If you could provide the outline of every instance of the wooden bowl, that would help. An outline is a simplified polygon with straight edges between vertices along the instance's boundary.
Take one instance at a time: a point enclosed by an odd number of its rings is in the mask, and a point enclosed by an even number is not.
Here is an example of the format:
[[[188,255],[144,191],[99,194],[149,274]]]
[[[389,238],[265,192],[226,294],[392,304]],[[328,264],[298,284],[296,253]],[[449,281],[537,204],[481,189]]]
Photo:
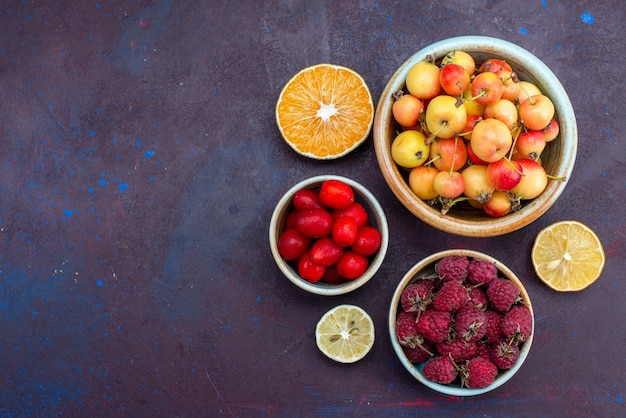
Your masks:
[[[389,311],[388,326],[393,348],[401,363],[412,376],[421,383],[430,388],[441,393],[457,396],[470,396],[479,395],[496,389],[511,379],[520,368],[528,356],[533,341],[534,329],[534,313],[530,298],[520,279],[505,265],[491,256],[473,250],[453,249],[433,254],[421,260],[408,271],[398,284],[392,298]],[[467,388],[457,384],[444,385],[427,380],[422,373],[424,363],[414,364],[408,359],[396,337],[396,319],[401,309],[401,294],[406,287],[422,277],[432,277],[435,273],[435,264],[446,256],[463,256],[485,260],[495,264],[499,276],[512,281],[519,287],[521,300],[529,309],[533,318],[533,326],[531,335],[527,340],[520,344],[520,355],[514,366],[508,370],[500,371],[492,384],[484,388]]]
[[[387,220],[382,207],[372,193],[360,183],[346,177],[335,175],[321,175],[306,179],[294,185],[283,195],[277,204],[270,221],[269,236],[270,246],[273,257],[281,272],[295,285],[308,292],[325,296],[341,295],[358,289],[372,279],[382,264],[388,247],[389,234]],[[323,182],[330,179],[340,180],[351,186],[355,195],[355,201],[361,203],[368,214],[368,222],[379,231],[381,236],[381,242],[380,247],[376,253],[370,257],[370,263],[366,271],[357,279],[349,280],[336,284],[326,283],[322,281],[311,283],[300,276],[293,262],[289,262],[282,258],[277,247],[278,238],[284,229],[284,223],[289,211],[293,208],[292,199],[297,190],[306,189],[319,190]]]
[[[405,207],[422,221],[445,232],[464,236],[477,237],[497,236],[515,231],[531,223],[547,211],[557,200],[566,186],[567,181],[550,180],[544,192],[533,200],[523,201],[521,209],[499,218],[491,218],[481,209],[474,208],[466,202],[462,202],[443,215],[439,207],[430,205],[416,196],[411,190],[408,183],[408,171],[397,166],[391,156],[391,144],[397,133],[398,126],[392,117],[393,93],[404,88],[406,76],[411,67],[431,54],[437,61],[453,50],[462,50],[473,56],[478,66],[488,58],[503,58],[513,67],[520,79],[534,83],[554,102],[555,115],[560,127],[559,137],[548,143],[541,157],[542,165],[549,175],[569,178],[574,166],[577,149],[577,128],[575,114],[569,98],[559,80],[545,64],[531,53],[514,44],[499,39],[479,36],[464,36],[443,40],[426,47],[409,58],[392,76],[381,95],[376,111],[373,132],[374,144],[378,162],[384,178],[391,190]]]

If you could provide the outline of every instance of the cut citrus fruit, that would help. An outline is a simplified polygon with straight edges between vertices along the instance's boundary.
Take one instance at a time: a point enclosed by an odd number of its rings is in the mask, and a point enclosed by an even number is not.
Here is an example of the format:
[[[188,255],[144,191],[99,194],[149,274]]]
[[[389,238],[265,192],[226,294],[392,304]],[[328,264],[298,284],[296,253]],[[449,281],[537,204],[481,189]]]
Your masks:
[[[373,345],[375,337],[374,325],[370,316],[361,308],[357,306],[344,304],[333,308],[323,315],[316,327],[316,342],[318,347],[325,355],[334,360],[343,363],[352,363],[361,359],[369,352]]]
[[[532,262],[536,273],[542,281],[554,290],[565,292],[582,290],[589,286],[599,278],[605,265],[605,254],[601,242],[596,234],[587,226],[577,221],[559,221],[541,230],[536,238],[531,252]]]
[[[285,141],[299,154],[316,159],[334,159],[347,154],[365,141],[372,127],[374,115],[374,105],[370,91],[363,78],[353,70],[345,67],[328,64],[318,64],[304,69],[299,72],[286,83],[278,99],[276,110],[276,119],[278,127]]]

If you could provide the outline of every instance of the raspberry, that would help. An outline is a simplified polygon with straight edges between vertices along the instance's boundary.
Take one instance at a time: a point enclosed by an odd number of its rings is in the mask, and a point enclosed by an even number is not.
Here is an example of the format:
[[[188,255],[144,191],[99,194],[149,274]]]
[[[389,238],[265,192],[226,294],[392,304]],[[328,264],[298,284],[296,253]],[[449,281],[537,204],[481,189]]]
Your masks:
[[[434,285],[434,281],[427,279],[419,279],[419,280],[407,286],[403,291],[400,299],[402,308],[405,312],[419,314],[424,311],[431,302],[433,297]]]
[[[497,312],[493,310],[486,310],[485,313],[486,320],[485,324],[486,326],[485,339],[488,344],[492,344],[496,342],[500,339],[501,335],[501,322],[502,316]]]
[[[497,269],[493,263],[479,259],[475,258],[470,261],[468,268],[468,272],[467,281],[473,284],[488,285],[493,279],[497,277]]]
[[[452,314],[448,312],[437,311],[433,309],[428,309],[420,316],[417,322],[417,331],[427,339],[435,343],[441,342],[447,339],[449,335],[452,322]]]
[[[420,345],[413,348],[404,346],[402,348],[408,360],[413,363],[422,363],[424,362],[434,355],[435,349],[435,345],[431,342],[422,338],[422,341]]]
[[[448,356],[439,356],[430,359],[424,366],[422,371],[425,378],[430,381],[442,384],[448,384],[454,381],[458,374],[454,363]]]
[[[476,343],[477,350],[476,351],[475,357],[481,357],[490,360],[490,355],[489,353],[490,345],[483,341],[480,341]]]
[[[453,280],[453,281],[444,282],[443,286],[435,296],[432,304],[433,308],[439,311],[450,312],[458,312],[467,302],[469,298],[467,290],[460,281]]]
[[[438,352],[443,356],[449,356],[455,363],[460,363],[470,359],[477,353],[477,344],[473,341],[467,341],[458,337],[450,341],[445,341],[437,344],[436,347]]]
[[[520,293],[520,289],[516,284],[509,280],[501,278],[496,278],[492,280],[487,289],[486,294],[490,302],[494,309],[500,312],[506,312],[518,298]]]
[[[532,315],[529,309],[526,305],[515,305],[502,317],[501,326],[502,335],[507,339],[513,339],[517,342],[524,342],[532,335]]]
[[[484,312],[473,305],[468,303],[456,314],[456,332],[459,337],[467,341],[477,341],[484,337],[486,332],[486,317]]]
[[[435,270],[441,279],[445,281],[457,280],[462,281],[467,277],[468,271],[469,259],[464,256],[447,256],[438,261],[435,266]]]
[[[405,312],[400,312],[396,320],[396,326],[395,330],[396,336],[400,345],[411,348],[414,348],[419,346],[422,340],[422,338],[417,328],[416,316]]]
[[[501,340],[493,345],[489,350],[489,355],[490,359],[498,369],[504,370],[509,369],[517,362],[520,354],[518,345],[512,342],[505,340]]]
[[[475,357],[470,360],[463,366],[462,377],[462,386],[465,386],[469,388],[483,388],[488,386],[493,383],[498,372],[497,368],[491,361],[481,357]]]
[[[474,286],[469,288],[468,292],[469,298],[469,302],[476,307],[484,310],[487,306],[487,298],[483,290],[479,287]]]

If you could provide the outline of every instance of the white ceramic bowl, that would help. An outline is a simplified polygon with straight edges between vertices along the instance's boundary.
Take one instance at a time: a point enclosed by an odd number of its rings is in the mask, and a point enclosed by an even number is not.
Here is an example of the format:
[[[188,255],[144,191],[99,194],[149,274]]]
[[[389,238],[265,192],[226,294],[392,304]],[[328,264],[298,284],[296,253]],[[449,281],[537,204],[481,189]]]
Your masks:
[[[570,177],[575,163],[577,148],[577,128],[575,114],[567,94],[559,80],[543,62],[531,53],[512,43],[494,38],[479,36],[462,36],[439,41],[420,50],[399,67],[389,81],[380,97],[376,112],[373,133],[376,155],[383,175],[391,190],[406,208],[423,221],[432,226],[446,232],[464,236],[481,237],[502,235],[519,229],[534,221],[547,211],[557,200],[567,185],[567,181],[550,180],[545,191],[535,199],[523,202],[523,208],[501,218],[490,218],[480,209],[473,208],[469,205],[456,205],[446,215],[442,215],[439,207],[432,206],[418,198],[411,190],[408,184],[408,173],[396,165],[391,156],[390,148],[398,127],[392,116],[393,93],[404,88],[406,76],[410,69],[429,55],[441,60],[449,51],[462,50],[473,56],[478,66],[487,58],[498,58],[506,60],[516,72],[520,79],[535,83],[555,104],[555,115],[560,127],[559,137],[548,143],[541,157],[542,164],[548,174],[560,177]]]
[[[508,268],[504,264],[492,257],[483,253],[471,250],[454,249],[435,253],[421,260],[409,270],[398,284],[391,300],[388,325],[393,348],[401,363],[412,376],[427,387],[444,394],[459,396],[470,396],[482,394],[496,389],[512,378],[526,360],[532,344],[534,332],[534,313],[529,295],[518,277]],[[396,333],[396,319],[401,309],[400,300],[402,292],[406,287],[420,277],[427,277],[435,274],[435,264],[443,258],[452,255],[462,255],[472,258],[479,258],[494,263],[499,272],[499,276],[513,281],[520,289],[520,296],[533,315],[533,331],[530,337],[520,345],[520,355],[518,361],[511,369],[499,372],[494,382],[488,387],[476,389],[462,387],[458,384],[443,385],[428,380],[421,374],[424,363],[418,364],[411,363],[404,353],[402,347],[397,340]]]
[[[343,294],[356,290],[368,282],[375,274],[382,264],[387,250],[389,235],[387,220],[382,207],[374,196],[366,187],[351,179],[336,175],[321,175],[306,179],[294,185],[283,195],[277,204],[270,221],[269,236],[270,246],[273,257],[281,272],[295,285],[308,292],[320,295],[331,296]],[[320,281],[316,283],[311,283],[300,276],[293,264],[287,261],[280,256],[277,245],[278,238],[284,229],[284,223],[289,211],[293,208],[292,203],[293,196],[299,189],[319,189],[324,181],[330,179],[340,180],[351,186],[355,194],[355,201],[361,203],[368,213],[369,223],[379,231],[381,236],[381,242],[379,250],[370,258],[370,263],[366,271],[357,279],[336,284],[331,284]]]

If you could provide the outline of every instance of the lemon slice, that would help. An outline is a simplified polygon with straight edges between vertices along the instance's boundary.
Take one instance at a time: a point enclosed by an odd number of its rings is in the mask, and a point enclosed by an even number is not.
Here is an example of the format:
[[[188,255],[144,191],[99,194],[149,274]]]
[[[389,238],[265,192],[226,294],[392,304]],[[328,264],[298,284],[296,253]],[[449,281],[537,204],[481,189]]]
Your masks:
[[[371,93],[363,77],[350,68],[329,64],[317,64],[303,69],[288,81],[281,92],[276,105],[276,121],[282,137],[294,151],[304,156],[322,160],[335,159],[347,154],[366,140],[372,127],[374,116],[374,105]]]
[[[336,306],[324,314],[317,324],[316,329],[316,342],[318,347],[325,355],[334,360],[343,363],[353,363],[363,358],[372,348],[375,338],[374,324],[370,316],[361,308],[357,306],[344,304]]]
[[[548,226],[539,232],[536,238],[531,252],[532,262],[536,273],[542,281],[554,290],[565,292],[578,291],[586,288],[598,279],[601,274],[605,264],[605,254],[600,239],[589,227],[577,221],[560,221]]]

